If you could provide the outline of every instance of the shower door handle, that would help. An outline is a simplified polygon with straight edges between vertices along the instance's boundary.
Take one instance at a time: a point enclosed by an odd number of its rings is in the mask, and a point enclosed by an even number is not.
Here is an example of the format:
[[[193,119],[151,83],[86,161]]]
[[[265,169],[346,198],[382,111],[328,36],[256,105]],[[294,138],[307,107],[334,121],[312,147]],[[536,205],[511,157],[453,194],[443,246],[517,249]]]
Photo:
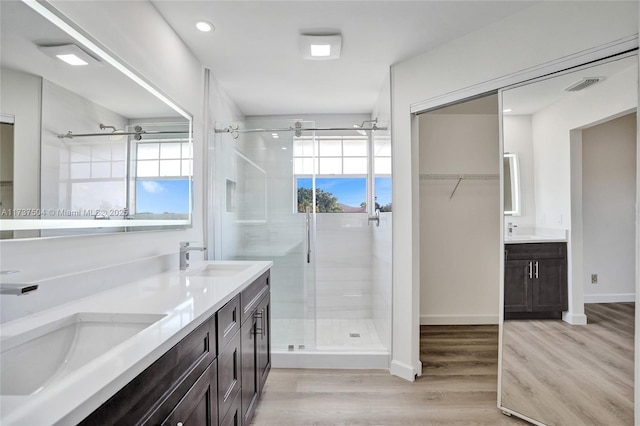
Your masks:
[[[312,263],[311,262],[311,225],[310,208],[306,206],[306,248],[307,246],[306,255],[306,259],[308,264]]]

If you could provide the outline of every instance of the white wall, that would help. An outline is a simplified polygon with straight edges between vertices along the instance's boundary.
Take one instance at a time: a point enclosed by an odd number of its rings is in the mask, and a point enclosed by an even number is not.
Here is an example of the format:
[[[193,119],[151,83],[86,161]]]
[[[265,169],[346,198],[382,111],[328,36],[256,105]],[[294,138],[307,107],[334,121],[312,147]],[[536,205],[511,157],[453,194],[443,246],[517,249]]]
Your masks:
[[[393,235],[394,247],[393,280],[393,348],[392,373],[410,380],[422,371],[419,356],[419,205],[418,164],[419,152],[418,141],[411,138],[415,131],[410,110],[412,104],[485,82],[638,33],[638,6],[637,2],[577,1],[573,2],[543,2],[423,54],[392,66],[392,136],[394,143],[394,179],[393,183],[394,203]]]
[[[547,228],[571,229],[571,186],[570,131],[592,125],[634,109],[637,105],[637,93],[630,88],[635,88],[635,67],[619,73],[588,90],[581,91],[534,114],[532,119],[533,145],[535,162],[536,226]]]
[[[521,212],[520,216],[510,216],[505,218],[505,221],[511,222],[520,227],[535,227],[536,210],[535,205],[534,172],[534,164],[531,121],[531,115],[519,115],[517,116],[503,116],[504,151],[517,154],[519,166]]]
[[[581,91],[546,108],[533,114],[532,121],[535,172],[534,181],[536,200],[536,227],[554,229],[569,229],[568,255],[569,311],[564,314],[564,319],[573,324],[585,324],[583,283],[582,224],[581,202],[582,194],[582,146],[578,139],[582,129],[631,111],[637,107],[637,92],[629,89],[635,86],[636,68],[629,68],[618,73],[588,90]]]
[[[0,112],[15,115],[14,136],[14,173],[13,208],[40,208],[40,176],[38,172],[40,165],[40,134],[42,87],[42,77],[3,68],[0,72],[0,91],[2,95],[0,99]],[[29,237],[34,235],[34,231],[20,231],[13,234],[17,236]],[[21,167],[15,167],[17,163]]]
[[[626,301],[630,302],[635,301],[635,269],[636,255],[635,251],[636,135],[636,114],[630,114],[584,130],[582,134],[583,174],[583,275],[584,295],[586,303]],[[591,274],[598,274],[598,284],[591,284]]]
[[[441,180],[423,176],[420,181],[420,270],[421,324],[498,324],[499,271],[500,181],[494,177],[483,180],[462,180],[451,198],[457,180]],[[498,106],[496,101],[493,114],[452,114],[430,113],[419,115],[420,153],[420,175],[460,174],[499,175],[499,145]]]
[[[79,2],[53,1],[53,5],[89,32],[184,108],[194,114],[194,158],[203,158],[204,154],[202,109],[204,90],[203,67],[149,2]],[[123,235],[118,234],[47,239],[1,241],[1,269],[19,269],[21,273],[12,277],[16,280],[29,281],[152,256],[170,253],[177,258],[179,241],[202,241],[203,216],[202,191],[204,181],[202,164],[197,162],[194,166],[194,216],[192,229],[181,231],[148,232]]]

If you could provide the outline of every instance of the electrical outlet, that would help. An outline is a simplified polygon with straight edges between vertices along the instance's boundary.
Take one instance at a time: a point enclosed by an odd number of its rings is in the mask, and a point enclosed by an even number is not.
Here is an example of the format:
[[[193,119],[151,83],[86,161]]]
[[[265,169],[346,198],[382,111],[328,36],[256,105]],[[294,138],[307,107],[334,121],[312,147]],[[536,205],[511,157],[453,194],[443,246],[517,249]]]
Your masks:
[[[593,284],[597,284],[598,282],[598,274],[591,274],[591,283]]]

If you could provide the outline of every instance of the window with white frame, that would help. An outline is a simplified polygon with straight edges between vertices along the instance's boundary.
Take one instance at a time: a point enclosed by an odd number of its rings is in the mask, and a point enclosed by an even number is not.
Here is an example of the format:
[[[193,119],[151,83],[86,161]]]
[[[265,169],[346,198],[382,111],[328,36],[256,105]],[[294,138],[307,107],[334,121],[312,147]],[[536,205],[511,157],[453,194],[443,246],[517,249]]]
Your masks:
[[[368,166],[368,138],[364,136],[315,136],[302,136],[294,139],[293,150],[294,173],[296,181],[298,212],[303,212],[312,206],[313,193],[312,180],[315,171],[316,203],[316,212],[323,213],[349,213],[366,212]],[[379,152],[381,156],[374,156],[374,172],[378,169],[384,174],[390,174],[390,150],[385,150],[383,146],[377,147],[374,142],[374,153]]]

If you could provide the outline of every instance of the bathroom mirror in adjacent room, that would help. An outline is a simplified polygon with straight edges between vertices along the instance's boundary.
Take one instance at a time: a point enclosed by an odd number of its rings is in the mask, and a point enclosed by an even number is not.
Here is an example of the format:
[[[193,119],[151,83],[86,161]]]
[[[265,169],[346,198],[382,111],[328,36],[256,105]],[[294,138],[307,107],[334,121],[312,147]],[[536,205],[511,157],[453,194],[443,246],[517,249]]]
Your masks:
[[[505,152],[503,160],[503,174],[504,196],[504,215],[519,216],[520,214],[520,196],[519,173],[517,154]]]
[[[503,410],[539,424],[554,425],[634,425],[634,335],[637,256],[636,252],[637,106],[638,55],[636,51],[502,90],[504,152],[516,154],[523,167],[520,174],[521,208],[517,231],[510,235],[505,232],[503,298],[501,328],[499,407]],[[505,177],[509,170],[505,159]]]
[[[0,155],[3,167],[0,230],[3,239],[185,228],[190,226],[192,210],[192,117],[124,64],[104,46],[90,37],[46,3],[12,1],[0,3],[0,41],[1,90],[0,111],[3,117],[13,117],[11,144],[3,129],[3,147]],[[5,163],[11,165],[12,177],[5,179]],[[10,179],[12,194],[6,191]]]

